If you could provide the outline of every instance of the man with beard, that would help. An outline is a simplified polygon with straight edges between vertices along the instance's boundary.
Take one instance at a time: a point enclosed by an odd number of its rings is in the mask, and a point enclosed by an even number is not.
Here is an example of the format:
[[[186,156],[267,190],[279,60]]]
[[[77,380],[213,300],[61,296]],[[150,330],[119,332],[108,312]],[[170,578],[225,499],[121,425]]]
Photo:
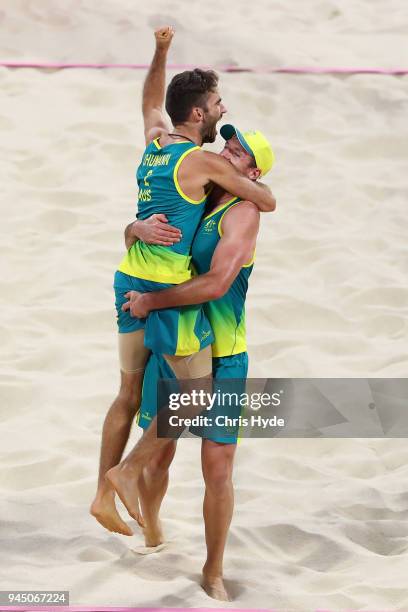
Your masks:
[[[171,246],[153,245],[138,241],[133,244],[120,264],[114,282],[118,318],[121,379],[119,394],[108,411],[103,428],[97,492],[90,511],[107,530],[129,535],[133,533],[117,512],[114,498],[115,492],[109,480],[105,478],[107,471],[119,463],[129,435],[132,417],[139,408],[144,369],[151,350],[162,355],[177,378],[187,378],[193,381],[211,377],[211,345],[213,338],[211,328],[200,306],[191,306],[153,312],[148,319],[132,317],[121,309],[128,291],[150,292],[168,288],[191,279],[190,251],[193,238],[202,217],[210,184],[215,183],[235,196],[254,202],[261,211],[272,211],[275,207],[275,200],[269,192],[236,171],[229,162],[218,155],[200,149],[203,142],[214,142],[217,133],[216,125],[226,111],[218,91],[218,77],[215,72],[196,69],[176,75],[168,86],[166,97],[166,108],[175,131],[169,132],[163,110],[166,56],[174,33],[170,26],[155,31],[156,49],[143,89],[143,112],[146,146],[137,174],[139,190],[138,219],[144,220],[154,214],[164,214],[171,225],[180,229],[179,240]],[[132,503],[132,517],[142,524],[136,496]],[[156,435],[153,430],[144,441],[147,448]]]

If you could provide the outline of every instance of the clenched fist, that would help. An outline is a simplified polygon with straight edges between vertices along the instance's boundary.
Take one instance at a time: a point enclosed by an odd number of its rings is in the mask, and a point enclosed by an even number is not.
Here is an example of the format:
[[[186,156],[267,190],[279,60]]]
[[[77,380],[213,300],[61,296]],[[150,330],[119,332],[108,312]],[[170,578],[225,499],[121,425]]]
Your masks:
[[[156,42],[156,47],[162,49],[168,49],[171,43],[171,41],[174,35],[174,29],[170,26],[165,26],[158,29],[154,31]]]

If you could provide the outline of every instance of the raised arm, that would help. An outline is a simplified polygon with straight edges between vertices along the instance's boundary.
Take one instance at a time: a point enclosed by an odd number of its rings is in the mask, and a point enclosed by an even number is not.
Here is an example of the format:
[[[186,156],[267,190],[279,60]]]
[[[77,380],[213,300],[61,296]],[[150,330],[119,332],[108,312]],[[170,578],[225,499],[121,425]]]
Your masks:
[[[140,294],[136,292],[130,292],[129,297],[130,301],[124,305],[123,310],[130,310],[133,316],[144,317],[152,310],[202,303],[220,298],[226,293],[238,274],[242,266],[249,262],[253,256],[259,225],[259,212],[256,206],[250,202],[243,202],[229,210],[223,219],[222,226],[223,234],[213,255],[209,272],[198,276],[181,284],[162,291]]]
[[[144,129],[146,145],[160,135],[164,131],[168,131],[168,127],[163,108],[165,96],[165,74],[167,54],[174,34],[173,28],[169,26],[165,26],[155,31],[156,46],[155,53],[145,80],[143,90],[142,110],[144,121]]]

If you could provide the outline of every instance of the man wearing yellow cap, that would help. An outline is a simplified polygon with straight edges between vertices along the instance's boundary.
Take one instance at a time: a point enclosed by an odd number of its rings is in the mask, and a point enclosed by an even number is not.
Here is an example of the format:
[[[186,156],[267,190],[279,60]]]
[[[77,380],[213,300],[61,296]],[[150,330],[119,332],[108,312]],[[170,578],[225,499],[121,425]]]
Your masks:
[[[192,259],[199,276],[164,291],[145,293],[129,292],[129,301],[122,307],[134,316],[146,317],[150,311],[192,304],[203,304],[214,333],[215,341],[212,345],[213,375],[214,379],[246,379],[248,367],[245,326],[245,302],[249,277],[253,268],[256,241],[259,225],[259,210],[253,203],[241,200],[215,186],[211,199],[212,207],[203,218],[192,245]],[[232,474],[238,429],[225,427],[190,427],[190,431],[202,437],[202,464],[205,483],[204,516],[206,531],[207,557],[203,570],[202,586],[211,597],[221,600],[229,600],[223,579],[223,554],[233,510],[233,495]],[[272,167],[274,157],[271,147],[260,131],[241,132],[232,125],[224,125],[220,132],[226,142],[221,155],[252,181],[264,176]],[[160,440],[168,445],[161,459],[156,456],[150,476],[159,483],[161,478],[163,486],[150,493],[151,497],[141,494],[142,509],[146,527],[145,531],[146,543],[151,546],[160,544],[163,538],[158,517],[161,501],[167,486],[167,470],[175,451],[175,440]],[[152,355],[146,369],[139,425],[147,431],[156,415],[158,378],[175,377],[164,359],[157,355]],[[132,481],[133,455],[121,462],[121,479],[129,478],[128,485]]]

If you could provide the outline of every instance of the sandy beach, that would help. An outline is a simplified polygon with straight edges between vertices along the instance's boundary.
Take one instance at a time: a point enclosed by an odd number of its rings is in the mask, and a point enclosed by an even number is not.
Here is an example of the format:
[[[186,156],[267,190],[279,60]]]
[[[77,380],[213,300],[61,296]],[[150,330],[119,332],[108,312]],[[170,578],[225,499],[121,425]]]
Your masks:
[[[168,542],[160,553],[147,555],[140,532],[130,539],[106,532],[87,514],[95,489],[101,425],[119,382],[112,276],[124,252],[123,229],[135,216],[137,196],[135,171],[144,147],[140,98],[145,71],[117,70],[78,70],[46,71],[0,68],[2,272],[0,451],[0,589],[69,589],[72,605],[171,607],[220,607],[199,588],[198,580],[205,552],[199,441],[180,440],[162,513]],[[406,234],[408,130],[408,77],[307,75],[221,74],[220,89],[228,111],[225,119],[243,129],[260,128],[272,141],[278,162],[266,180],[279,200],[276,213],[264,215],[247,304],[250,375],[254,377],[407,377],[408,253]],[[408,610],[406,579],[408,564],[408,451],[405,439],[246,439],[238,449],[235,472],[236,508],[226,554],[225,573],[234,601],[223,607],[286,610]],[[138,6],[128,0],[8,1],[1,3],[1,61],[150,62],[153,49],[153,27],[172,23],[177,30],[170,62],[221,65],[408,67],[406,36],[408,10],[404,2],[311,0],[307,3],[261,2],[251,9],[243,0],[184,4],[181,0],[159,1]],[[135,427],[131,443],[140,436]],[[211,148],[221,150],[220,139]]]

